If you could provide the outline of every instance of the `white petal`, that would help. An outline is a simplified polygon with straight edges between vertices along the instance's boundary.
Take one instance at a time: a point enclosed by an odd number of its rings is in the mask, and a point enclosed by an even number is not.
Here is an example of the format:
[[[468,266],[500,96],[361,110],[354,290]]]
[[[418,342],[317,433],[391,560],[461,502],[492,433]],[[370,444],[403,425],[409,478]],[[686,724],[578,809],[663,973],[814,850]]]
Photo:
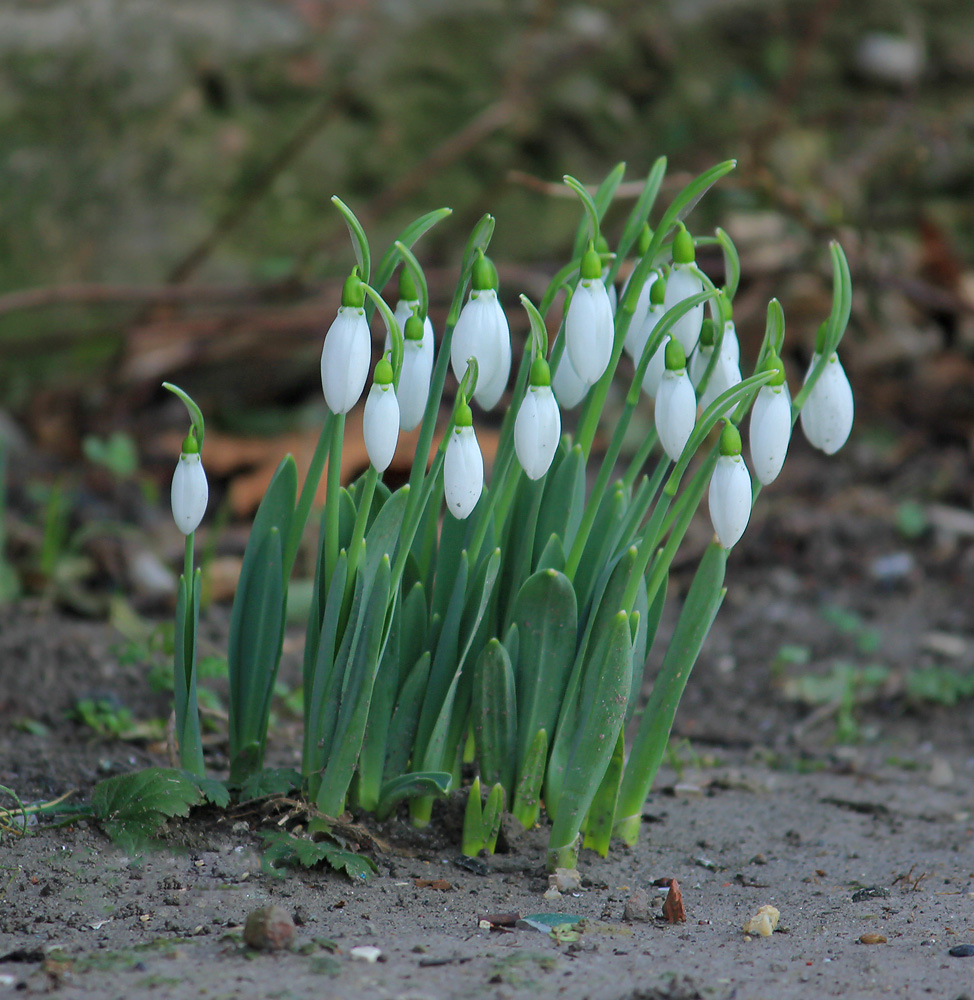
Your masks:
[[[562,355],[552,380],[552,387],[560,407],[566,409],[572,409],[580,403],[590,389],[590,384],[579,376],[572,365],[571,360],[566,349]]]
[[[434,360],[431,334],[429,348],[425,334],[422,341],[406,341],[404,345],[403,361],[397,395],[399,401],[401,424],[402,429],[408,431],[419,425],[423,418],[429,394],[431,375]]]
[[[805,436],[812,445],[828,454],[834,454],[846,441],[851,431],[854,415],[854,402],[851,386],[837,355],[833,354],[802,408],[800,419]],[[819,356],[814,354],[807,378]]]
[[[694,352],[690,359],[688,370],[691,381],[695,389],[698,387],[705,373],[707,367],[713,354],[713,347],[709,345],[698,344],[697,348]]]
[[[398,300],[394,315],[401,331],[405,336],[405,323],[413,315],[412,308],[419,305],[419,301]],[[424,320],[424,333],[421,343],[424,349],[429,351],[432,356],[434,349],[434,331],[429,315]],[[387,330],[384,341],[383,356],[391,350],[391,337]]]
[[[762,484],[767,485],[776,479],[784,463],[790,441],[792,427],[790,397],[787,386],[765,386],[759,391],[752,408],[750,417],[749,446],[755,475]]]
[[[652,286],[658,278],[657,272],[651,271],[645,281],[639,293],[634,311],[627,331],[624,348],[634,362],[638,363],[643,348],[649,335],[652,331],[652,326],[647,328],[643,338],[643,330],[651,307],[650,292]],[[624,299],[628,288],[628,279],[620,296],[620,300]],[[655,317],[652,325],[655,325]]]
[[[200,454],[181,454],[172,480],[171,491],[171,504],[174,520],[180,531],[186,535],[195,531],[204,516],[208,500],[208,483],[202,466]]]
[[[576,373],[591,385],[598,381],[608,366],[611,356],[613,344],[613,321],[611,304],[604,285],[600,279],[580,281],[572,297],[566,318],[565,332],[567,350]]]
[[[668,277],[664,299],[664,307],[667,311],[690,297],[703,291],[703,283],[694,264],[674,264]],[[702,325],[704,310],[703,303],[693,308],[672,327],[670,333],[680,341],[688,358],[698,342]]]
[[[708,498],[711,519],[720,544],[728,550],[740,539],[748,523],[751,508],[752,494],[751,480],[747,468],[740,455],[719,457],[710,483]]]
[[[561,419],[557,402],[550,386],[530,386],[517,415],[514,432],[516,454],[528,478],[536,480],[545,475],[551,464],[560,439],[561,431]]]
[[[453,516],[464,520],[475,508],[483,490],[484,478],[483,458],[472,426],[453,430],[444,459],[444,493],[448,509]]]
[[[364,310],[350,307],[341,307],[325,337],[321,359],[321,378],[326,403],[333,413],[346,413],[351,410],[362,394],[368,375],[371,359],[371,338]]]
[[[696,399],[693,388],[685,369],[681,369],[677,371],[667,370],[663,374],[655,405],[655,418],[658,435],[665,452],[674,461],[678,460],[689,438],[694,426],[696,417]]]
[[[373,384],[366,401],[363,420],[363,434],[367,452],[373,465],[381,473],[387,469],[394,456],[398,440],[400,425],[400,409],[396,394],[391,385],[381,385]]]
[[[705,410],[720,394],[743,381],[739,368],[736,363],[731,361],[729,357],[722,352],[719,357],[706,387],[700,399],[700,404]],[[734,406],[732,405],[727,407],[722,416],[728,416],[733,412]]]
[[[473,355],[478,361],[478,379],[474,397],[483,408],[490,409],[497,404],[507,384],[511,365],[510,331],[506,316],[493,289],[472,293],[461,313],[454,331],[451,350],[451,364],[456,378],[460,382],[466,371],[468,359]]]
[[[658,393],[665,369],[665,355],[666,341],[663,340],[655,351],[649,362],[642,381],[642,390],[651,398],[655,398]]]
[[[739,366],[740,360],[740,346],[738,337],[736,333],[736,328],[735,324],[732,320],[725,323],[724,328],[723,338],[721,342],[721,350],[722,356],[726,357],[732,364]]]

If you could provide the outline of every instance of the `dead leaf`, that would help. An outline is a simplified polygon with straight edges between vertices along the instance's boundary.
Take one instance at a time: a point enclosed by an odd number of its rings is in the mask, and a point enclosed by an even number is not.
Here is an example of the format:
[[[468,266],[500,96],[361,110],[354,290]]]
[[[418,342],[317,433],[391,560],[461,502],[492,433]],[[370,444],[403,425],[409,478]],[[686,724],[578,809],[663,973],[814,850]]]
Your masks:
[[[686,914],[681,891],[676,880],[671,878],[667,895],[663,905],[663,914],[669,923],[679,923],[686,922]]]

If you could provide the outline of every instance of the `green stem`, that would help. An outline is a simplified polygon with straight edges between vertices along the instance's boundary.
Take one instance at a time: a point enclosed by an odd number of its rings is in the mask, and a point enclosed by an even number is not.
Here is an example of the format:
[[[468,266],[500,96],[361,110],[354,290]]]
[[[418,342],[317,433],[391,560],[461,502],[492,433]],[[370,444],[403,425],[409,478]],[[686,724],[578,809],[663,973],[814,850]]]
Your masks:
[[[191,532],[185,537],[184,560],[184,575],[190,586],[190,593],[192,596],[193,569],[194,549],[195,532]]]
[[[332,423],[335,415],[328,411],[304,481],[285,545],[283,564],[283,577],[286,582],[289,578],[318,488],[330,447]]]
[[[325,509],[325,581],[330,581],[337,563],[339,547],[339,521],[341,476],[341,460],[345,419],[345,414],[337,414],[332,424],[332,439],[328,457],[327,486]]]

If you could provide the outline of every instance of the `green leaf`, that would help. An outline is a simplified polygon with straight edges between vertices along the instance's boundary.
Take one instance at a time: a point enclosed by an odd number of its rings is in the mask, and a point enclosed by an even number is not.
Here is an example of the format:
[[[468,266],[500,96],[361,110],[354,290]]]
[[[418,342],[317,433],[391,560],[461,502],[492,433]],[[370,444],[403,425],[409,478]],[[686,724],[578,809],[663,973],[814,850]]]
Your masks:
[[[576,444],[554,472],[545,477],[545,490],[539,514],[535,539],[535,557],[539,558],[551,535],[557,535],[565,551],[569,550],[573,542],[581,520],[585,505],[585,455]]]
[[[290,768],[266,768],[248,775],[239,786],[239,801],[244,802],[262,798],[286,795],[301,787],[302,779],[298,772]]]
[[[378,868],[371,859],[347,850],[328,840],[313,841],[284,831],[268,831],[261,834],[267,846],[262,861],[263,868],[269,871],[282,867],[301,867],[312,868],[324,863],[335,870],[343,872],[353,881],[365,881],[378,872]]]
[[[620,729],[616,745],[609,764],[586,818],[584,844],[585,848],[591,848],[605,858],[608,854],[619,790],[624,769],[625,755],[624,732]]]
[[[532,828],[537,821],[540,811],[541,790],[544,776],[548,745],[547,734],[544,729],[539,729],[520,765],[520,774],[514,794],[514,799],[511,811],[515,818],[527,829]]]
[[[183,773],[192,780],[200,790],[206,801],[222,809],[229,805],[231,796],[227,783],[220,780],[193,775],[188,772]]]
[[[503,813],[505,798],[504,788],[499,783],[493,785],[484,805],[482,822],[484,846],[489,854],[493,854],[495,850]]]
[[[396,244],[400,243],[410,249],[430,228],[453,213],[451,208],[441,208],[428,213],[406,226],[383,256],[378,265],[374,284],[376,288],[382,289],[390,279],[401,256]]]
[[[201,802],[203,794],[195,778],[173,768],[151,767],[139,772],[112,777],[98,783],[92,793],[92,813],[113,840],[140,842],[151,838],[167,818],[187,816],[191,808]]]
[[[350,208],[338,196],[333,196],[331,200],[344,217],[347,225],[358,265],[360,269],[360,278],[365,284],[369,283],[371,271],[371,255],[367,237],[361,224]]]
[[[647,178],[642,191],[627,220],[617,247],[617,256],[610,269],[609,280],[614,280],[620,265],[638,239],[644,223],[648,220],[666,172],[667,161],[665,157],[660,157],[655,162]],[[638,288],[632,284],[633,310],[638,296]]]
[[[495,637],[487,643],[477,660],[474,669],[472,716],[478,759],[485,784],[492,785],[498,784],[508,789],[513,788],[516,759],[516,706],[514,676],[507,650]]]
[[[417,772],[402,775],[384,783],[380,795],[376,815],[380,821],[386,818],[401,800],[422,796],[431,796],[442,797],[449,793],[452,782],[452,775],[448,772]]]
[[[481,785],[479,776],[475,776],[468,791],[465,807],[461,846],[461,853],[468,857],[476,857],[485,846],[483,816],[483,809]]]

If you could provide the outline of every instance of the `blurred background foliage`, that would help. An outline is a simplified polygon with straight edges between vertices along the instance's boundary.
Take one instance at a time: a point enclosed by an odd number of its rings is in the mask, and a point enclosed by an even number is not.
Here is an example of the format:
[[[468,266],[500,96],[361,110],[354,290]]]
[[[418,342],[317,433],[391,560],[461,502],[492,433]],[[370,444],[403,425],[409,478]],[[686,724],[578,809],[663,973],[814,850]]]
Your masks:
[[[487,210],[498,218],[493,246],[511,315],[520,290],[535,296],[567,256],[580,209],[556,184],[567,171],[594,185],[621,159],[636,187],[659,154],[670,160],[663,201],[690,177],[723,158],[737,157],[739,168],[698,206],[688,221],[698,233],[722,224],[740,245],[744,278],[736,309],[744,337],[759,337],[768,298],[783,299],[796,373],[830,298],[827,239],[838,237],[850,256],[857,290],[848,361],[853,374],[869,376],[859,404],[898,431],[920,419],[956,445],[968,445],[974,420],[974,102],[974,5],[937,0],[661,0],[652,3],[516,0],[7,0],[0,9],[0,427],[15,455],[28,447],[68,460],[111,452],[92,444],[124,427],[162,483],[173,451],[157,444],[160,426],[181,427],[182,412],[157,389],[165,377],[196,393],[216,427],[241,435],[289,431],[321,419],[317,358],[351,258],[345,227],[328,198],[337,193],[359,213],[378,253],[412,217],[445,204],[455,211],[416,248],[430,275],[433,319],[441,321],[470,225]],[[214,469],[218,477],[240,466],[270,468],[287,439],[268,458],[258,446]],[[243,511],[260,492],[243,489],[234,510]],[[98,474],[124,480],[103,460]]]

